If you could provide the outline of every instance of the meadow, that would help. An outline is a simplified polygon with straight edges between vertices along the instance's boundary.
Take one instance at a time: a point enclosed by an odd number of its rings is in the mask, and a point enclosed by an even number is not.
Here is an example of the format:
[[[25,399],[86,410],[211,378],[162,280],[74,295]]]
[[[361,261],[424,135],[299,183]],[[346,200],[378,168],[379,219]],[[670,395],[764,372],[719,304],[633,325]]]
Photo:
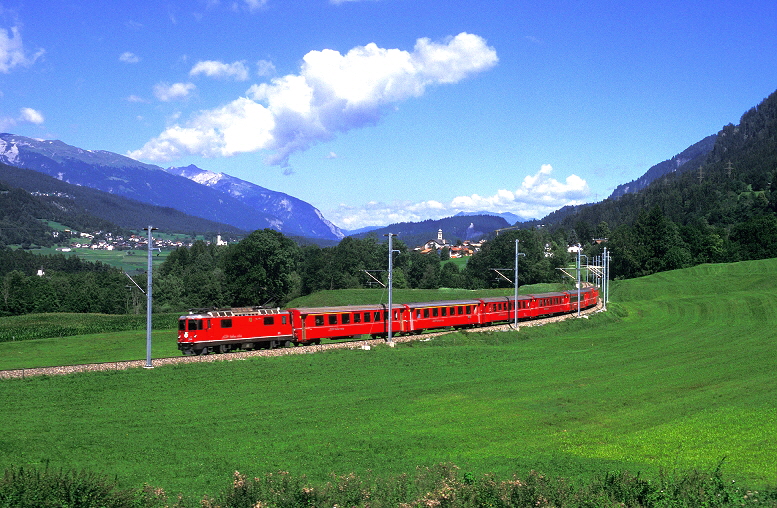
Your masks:
[[[111,250],[83,248],[74,248],[69,252],[64,252],[60,251],[55,248],[40,248],[33,251],[37,254],[45,255],[56,254],[61,254],[67,257],[73,256],[77,256],[85,261],[94,262],[101,262],[108,265],[119,268],[131,274],[146,272],[148,265],[148,253],[146,249],[117,250]],[[161,250],[152,253],[152,268],[155,269],[159,267],[172,250]]]
[[[0,397],[5,431],[0,439],[0,467],[22,465],[85,469],[114,477],[126,488],[147,484],[197,499],[233,484],[235,471],[257,477],[281,471],[319,484],[349,475],[400,475],[442,463],[455,463],[464,475],[531,476],[531,469],[577,481],[619,470],[650,478],[692,470],[714,470],[720,463],[726,480],[758,488],[777,484],[777,442],[773,438],[777,425],[774,328],[777,323],[777,259],[724,265],[708,265],[613,283],[608,312],[552,325],[499,333],[455,332],[427,341],[371,349],[181,365],[116,372],[100,372],[0,381]],[[30,347],[38,341],[0,344],[0,359],[9,345]]]

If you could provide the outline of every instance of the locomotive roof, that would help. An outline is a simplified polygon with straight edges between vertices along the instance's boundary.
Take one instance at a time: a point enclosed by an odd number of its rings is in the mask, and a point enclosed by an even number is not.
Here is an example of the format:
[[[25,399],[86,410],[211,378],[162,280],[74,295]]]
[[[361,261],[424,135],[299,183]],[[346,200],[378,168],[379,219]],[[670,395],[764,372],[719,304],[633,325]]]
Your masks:
[[[282,312],[280,308],[241,307],[236,307],[234,308],[192,311],[187,315],[181,316],[181,318],[198,318],[243,316],[264,315],[271,315],[278,314]]]

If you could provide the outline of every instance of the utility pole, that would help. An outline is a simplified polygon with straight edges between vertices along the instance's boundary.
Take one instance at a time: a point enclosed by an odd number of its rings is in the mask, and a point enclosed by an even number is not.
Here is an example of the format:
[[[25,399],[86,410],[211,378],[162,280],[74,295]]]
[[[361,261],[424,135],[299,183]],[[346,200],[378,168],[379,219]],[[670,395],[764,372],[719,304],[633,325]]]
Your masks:
[[[580,302],[581,296],[581,257],[585,257],[588,264],[588,257],[581,254],[582,249],[580,245],[578,250],[577,265],[577,286],[578,290],[577,309],[577,316],[580,317],[581,306]]]
[[[387,341],[391,347],[393,344],[392,335],[393,329],[392,295],[393,289],[393,253],[398,251],[393,249],[393,245],[392,238],[398,235],[391,233],[383,235],[388,237],[388,312],[387,335]]]
[[[610,257],[608,254],[607,248],[605,246],[604,251],[603,259],[604,275],[602,283],[602,288],[603,310],[606,311],[606,306],[609,296],[609,263]]]
[[[518,260],[519,256],[525,256],[525,253],[519,253],[519,239],[515,239],[515,266],[514,270],[515,274],[514,304],[514,326],[517,330],[518,326],[518,304],[519,282],[519,267]]]
[[[143,229],[148,231],[148,253],[147,276],[147,290],[146,294],[147,298],[147,351],[145,368],[153,368],[151,356],[151,352],[152,340],[151,336],[152,328],[152,247],[153,243],[152,236],[152,231],[157,229],[149,225],[148,227]]]

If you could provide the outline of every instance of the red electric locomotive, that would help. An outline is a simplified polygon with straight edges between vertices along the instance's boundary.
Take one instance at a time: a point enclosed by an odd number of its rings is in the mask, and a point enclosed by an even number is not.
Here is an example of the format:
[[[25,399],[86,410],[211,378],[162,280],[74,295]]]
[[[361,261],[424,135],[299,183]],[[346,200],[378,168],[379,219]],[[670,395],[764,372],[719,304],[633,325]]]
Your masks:
[[[291,320],[289,312],[278,309],[248,308],[234,308],[226,310],[217,310],[186,315],[179,318],[178,347],[185,355],[206,354],[213,352],[223,353],[238,349],[250,349],[271,348],[281,346],[291,346],[293,339]]]

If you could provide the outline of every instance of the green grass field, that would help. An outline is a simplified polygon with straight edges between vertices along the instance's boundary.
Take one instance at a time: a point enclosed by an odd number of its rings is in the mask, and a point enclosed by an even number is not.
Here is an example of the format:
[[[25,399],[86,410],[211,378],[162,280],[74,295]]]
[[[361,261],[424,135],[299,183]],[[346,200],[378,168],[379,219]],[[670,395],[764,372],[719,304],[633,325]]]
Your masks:
[[[504,477],[534,470],[575,479],[606,471],[626,470],[654,477],[660,471],[712,470],[725,456],[724,476],[753,487],[777,484],[777,412],[775,408],[777,355],[773,330],[777,322],[777,259],[725,265],[708,265],[634,280],[613,282],[609,312],[548,326],[501,333],[453,333],[429,341],[359,350],[142,369],[1,381],[0,392],[4,429],[0,442],[0,466],[28,465],[84,468],[119,478],[121,483],[134,488],[146,483],[197,498],[230,484],[234,470],[254,476],[284,470],[321,483],[334,474],[375,472],[388,476],[447,461],[474,475],[491,472]],[[0,356],[7,356],[7,344],[0,344]],[[38,340],[10,346],[32,347]]]
[[[64,252],[58,251],[54,248],[42,248],[33,250],[37,254],[62,254],[66,256],[77,256],[85,261],[94,262],[98,261],[114,267],[120,268],[126,272],[133,273],[146,272],[148,265],[148,252],[144,249],[122,250],[94,250],[87,248],[75,248],[69,252]],[[152,252],[152,269],[158,268],[171,251],[169,250],[162,250],[161,252],[157,251]]]

